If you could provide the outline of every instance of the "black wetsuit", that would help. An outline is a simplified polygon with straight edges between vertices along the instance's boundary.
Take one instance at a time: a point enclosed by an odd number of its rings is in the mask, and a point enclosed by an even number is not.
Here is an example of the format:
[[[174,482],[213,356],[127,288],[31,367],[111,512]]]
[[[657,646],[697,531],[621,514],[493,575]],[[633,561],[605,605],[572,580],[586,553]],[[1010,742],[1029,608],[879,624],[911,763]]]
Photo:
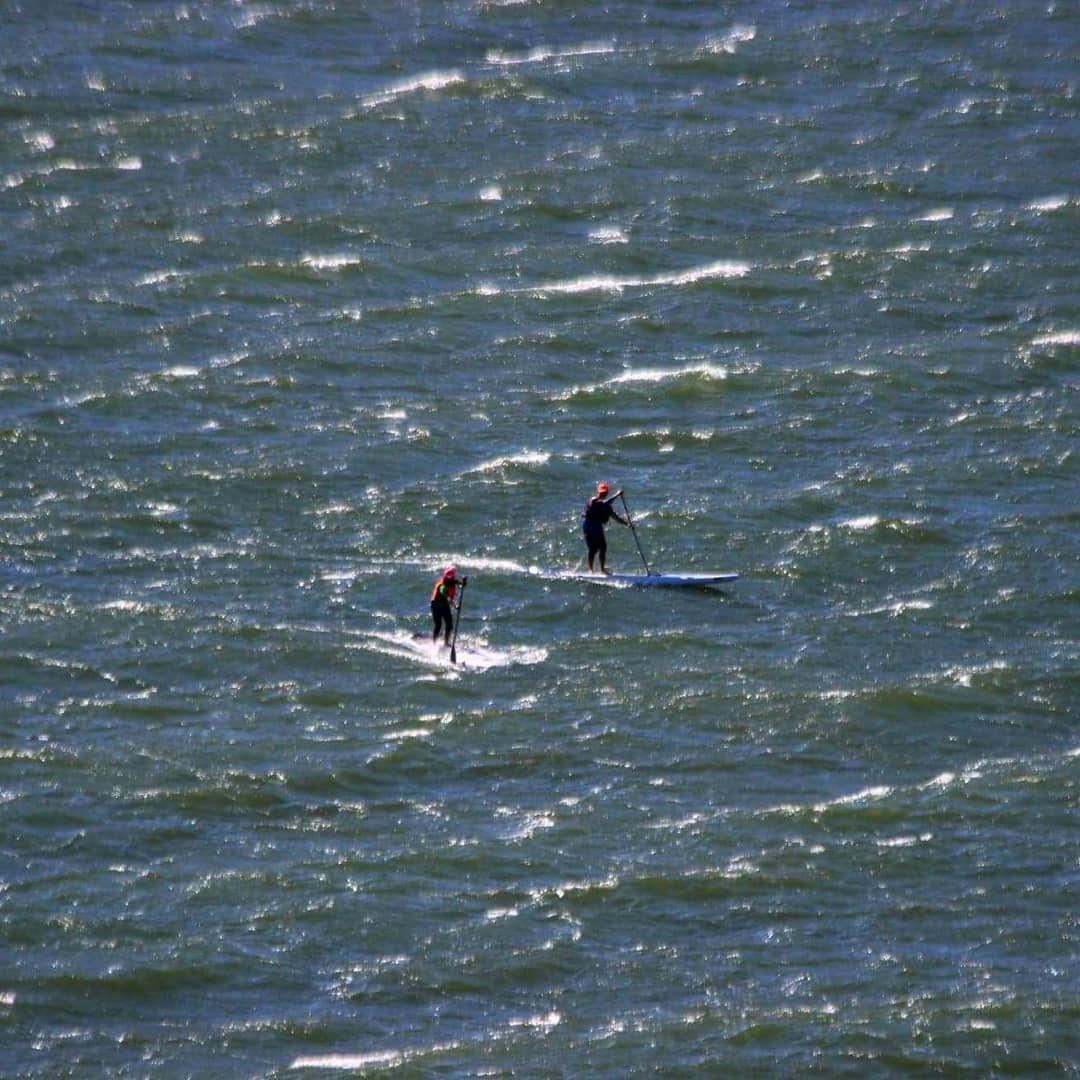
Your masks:
[[[453,626],[452,601],[456,591],[456,584],[448,583],[440,579],[436,583],[431,595],[430,608],[434,623],[433,640],[438,640],[440,632],[444,632],[444,639],[448,645]]]
[[[614,513],[609,503],[599,496],[594,496],[587,501],[584,508],[582,526],[587,546],[590,563],[596,555],[600,554],[601,564],[604,565],[606,556],[606,540],[604,528]]]

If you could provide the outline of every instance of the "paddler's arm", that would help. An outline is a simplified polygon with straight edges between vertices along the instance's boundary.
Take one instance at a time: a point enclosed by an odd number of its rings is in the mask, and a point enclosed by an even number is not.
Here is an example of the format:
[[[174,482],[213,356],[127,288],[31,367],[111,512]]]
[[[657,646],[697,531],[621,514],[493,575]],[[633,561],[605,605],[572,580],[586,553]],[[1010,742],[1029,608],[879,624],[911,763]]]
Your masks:
[[[622,488],[604,502],[610,508],[612,516],[617,521],[625,526],[630,527],[630,522],[618,513],[611,504],[623,494],[623,489]]]

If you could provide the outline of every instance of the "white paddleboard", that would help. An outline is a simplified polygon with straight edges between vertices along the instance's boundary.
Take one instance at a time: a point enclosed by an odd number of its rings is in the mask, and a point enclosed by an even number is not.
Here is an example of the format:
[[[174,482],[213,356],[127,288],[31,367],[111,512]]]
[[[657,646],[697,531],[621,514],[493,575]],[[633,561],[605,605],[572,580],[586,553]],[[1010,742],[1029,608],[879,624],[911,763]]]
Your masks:
[[[692,587],[715,586],[733,583],[740,576],[736,573],[655,573],[646,574],[610,573],[606,574],[548,569],[533,569],[534,573],[547,577],[586,582],[594,584],[651,587]]]

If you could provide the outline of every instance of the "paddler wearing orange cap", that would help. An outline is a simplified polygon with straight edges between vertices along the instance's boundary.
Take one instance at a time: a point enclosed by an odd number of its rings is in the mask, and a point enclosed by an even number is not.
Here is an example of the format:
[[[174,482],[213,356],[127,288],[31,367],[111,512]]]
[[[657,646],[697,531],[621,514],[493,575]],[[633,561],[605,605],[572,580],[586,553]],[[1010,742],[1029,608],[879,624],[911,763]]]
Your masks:
[[[451,635],[453,624],[452,607],[459,583],[454,566],[447,566],[434,584],[430,599],[430,608],[434,623],[432,639],[436,643],[444,626],[444,642],[448,647],[451,643]],[[460,583],[463,589],[467,584],[467,577],[462,577]]]
[[[587,501],[584,507],[582,525],[588,552],[588,566],[591,573],[594,568],[594,561],[598,555],[601,573],[607,573],[605,525],[612,518],[624,525],[629,527],[630,522],[618,514],[611,505],[621,494],[621,490],[609,496],[609,485],[602,482],[597,485],[596,494]]]

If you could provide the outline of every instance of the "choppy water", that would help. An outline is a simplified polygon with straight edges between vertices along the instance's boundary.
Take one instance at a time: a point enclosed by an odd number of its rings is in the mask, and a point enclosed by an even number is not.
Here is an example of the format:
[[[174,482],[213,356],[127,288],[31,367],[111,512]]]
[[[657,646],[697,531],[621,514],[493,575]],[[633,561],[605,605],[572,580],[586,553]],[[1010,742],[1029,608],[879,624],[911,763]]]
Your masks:
[[[477,1076],[1074,1074],[1080,1066],[1077,395],[1080,342],[1080,11],[1069,3],[802,3],[330,2],[6,3],[0,9],[0,1066],[2,1076]],[[625,489],[645,555],[658,570],[740,571],[739,585],[721,592],[609,589],[535,576],[530,567],[580,567],[579,507],[599,478]],[[457,666],[415,645],[433,575],[449,559],[469,575]],[[611,525],[611,564],[628,571],[640,563],[629,532]]]

